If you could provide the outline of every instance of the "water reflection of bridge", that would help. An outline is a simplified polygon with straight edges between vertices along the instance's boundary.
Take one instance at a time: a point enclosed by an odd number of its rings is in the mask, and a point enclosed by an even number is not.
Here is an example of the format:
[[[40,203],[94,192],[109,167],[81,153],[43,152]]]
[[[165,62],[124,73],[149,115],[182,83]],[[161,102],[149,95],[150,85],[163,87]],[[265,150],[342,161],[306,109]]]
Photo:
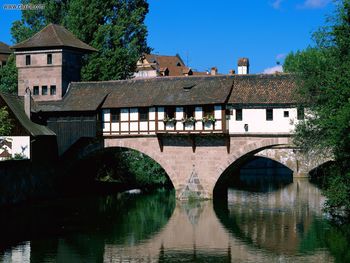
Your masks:
[[[300,179],[287,187],[269,194],[259,195],[240,191],[230,190],[228,204],[223,203],[213,206],[211,201],[192,204],[188,203],[177,203],[175,210],[167,225],[152,238],[137,245],[124,246],[126,245],[105,244],[104,253],[104,262],[178,262],[180,255],[184,262],[191,262],[195,260],[206,259],[206,263],[211,258],[217,262],[271,262],[283,260],[290,261],[291,255],[295,256],[303,239],[309,230],[315,216],[321,214],[320,205],[323,201],[320,191],[306,180]],[[332,258],[324,251],[311,254],[298,256],[299,262],[329,262]]]
[[[177,202],[173,211],[174,199],[166,199],[164,195],[154,198],[140,197],[137,202],[125,202],[129,210],[115,209],[115,202],[102,202],[98,205],[92,202],[81,210],[70,210],[82,213],[82,217],[74,217],[80,222],[76,230],[57,238],[41,241],[34,240],[21,245],[4,255],[0,255],[0,261],[17,258],[19,262],[173,262],[208,262],[319,262],[332,262],[333,258],[322,245],[325,238],[324,233],[314,225],[321,221],[316,217],[321,214],[320,206],[324,200],[319,190],[305,179],[294,179],[294,183],[269,192],[258,193],[229,189],[228,200],[218,200],[195,203]],[[72,207],[82,206],[80,203],[72,203]],[[129,209],[133,206],[143,209]],[[89,218],[84,222],[82,218]]]

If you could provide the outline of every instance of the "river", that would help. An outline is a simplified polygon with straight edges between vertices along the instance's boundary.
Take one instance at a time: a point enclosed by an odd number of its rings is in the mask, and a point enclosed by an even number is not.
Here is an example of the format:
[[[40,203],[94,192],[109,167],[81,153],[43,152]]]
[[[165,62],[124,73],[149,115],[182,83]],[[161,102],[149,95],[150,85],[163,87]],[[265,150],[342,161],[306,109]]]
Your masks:
[[[2,213],[0,220],[0,262],[40,263],[51,262],[73,263],[80,262],[216,262],[350,262],[349,232],[328,223],[321,209],[322,205],[325,200],[318,188],[306,179],[293,179],[289,176],[270,173],[264,176],[241,173],[234,185],[228,189],[227,199],[217,199],[213,201],[191,202],[176,202],[173,192],[165,191],[144,195],[119,194],[104,196],[85,196],[38,203],[34,205],[8,209],[6,214]]]

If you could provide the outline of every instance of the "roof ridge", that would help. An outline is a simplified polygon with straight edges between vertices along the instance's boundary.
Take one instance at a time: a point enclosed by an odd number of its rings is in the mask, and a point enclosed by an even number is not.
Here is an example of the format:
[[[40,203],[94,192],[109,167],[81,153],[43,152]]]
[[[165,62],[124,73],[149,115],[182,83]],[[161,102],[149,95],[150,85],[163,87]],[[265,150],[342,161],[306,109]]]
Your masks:
[[[155,81],[167,80],[182,79],[186,79],[191,80],[205,78],[224,78],[228,79],[234,77],[231,75],[200,75],[198,76],[166,76],[150,78],[137,78],[120,80],[116,80],[96,81],[87,81],[73,82],[70,83],[74,84],[83,84],[87,83],[91,84],[106,83],[116,83],[125,82],[150,81],[148,82]]]
[[[16,46],[29,41],[29,40],[33,38],[38,34],[40,33],[45,29],[51,24],[53,23],[51,23],[47,25],[43,28],[30,37],[18,43],[17,43],[10,47],[11,49]]]
[[[63,45],[63,42],[58,35],[57,31],[56,30],[56,26],[58,26],[52,23],[48,24],[51,25],[53,29],[53,31],[57,38],[58,42],[62,45]]]

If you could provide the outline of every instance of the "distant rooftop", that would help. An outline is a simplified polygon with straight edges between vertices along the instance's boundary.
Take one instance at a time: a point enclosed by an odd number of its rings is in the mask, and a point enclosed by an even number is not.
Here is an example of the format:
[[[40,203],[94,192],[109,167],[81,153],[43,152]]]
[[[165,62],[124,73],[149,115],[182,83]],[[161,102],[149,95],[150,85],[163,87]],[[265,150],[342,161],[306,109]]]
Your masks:
[[[0,41],[0,54],[11,54],[12,52],[10,49],[9,45],[7,45],[7,44]]]
[[[24,41],[12,46],[11,49],[20,50],[24,50],[45,48],[49,48],[66,47],[85,51],[92,52],[97,51],[96,49],[83,42],[73,35],[72,33],[62,26],[54,24],[49,24],[40,31],[30,38]]]

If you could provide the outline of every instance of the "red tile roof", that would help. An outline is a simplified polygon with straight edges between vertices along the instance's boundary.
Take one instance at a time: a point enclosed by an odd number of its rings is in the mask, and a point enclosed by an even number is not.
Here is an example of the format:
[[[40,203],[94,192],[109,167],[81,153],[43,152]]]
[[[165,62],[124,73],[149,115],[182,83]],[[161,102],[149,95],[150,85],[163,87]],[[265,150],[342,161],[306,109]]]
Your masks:
[[[292,75],[288,74],[261,74],[257,75],[234,75],[234,87],[230,97],[228,103],[234,104],[253,105],[288,104],[295,104],[299,102],[298,97],[296,93],[297,89],[296,81]]]
[[[159,69],[162,68],[168,68],[169,72],[169,76],[182,76],[184,75],[183,71],[188,71],[188,69],[179,55],[171,56],[160,55],[152,54],[146,54],[145,56],[146,60],[150,63],[155,63]]]

